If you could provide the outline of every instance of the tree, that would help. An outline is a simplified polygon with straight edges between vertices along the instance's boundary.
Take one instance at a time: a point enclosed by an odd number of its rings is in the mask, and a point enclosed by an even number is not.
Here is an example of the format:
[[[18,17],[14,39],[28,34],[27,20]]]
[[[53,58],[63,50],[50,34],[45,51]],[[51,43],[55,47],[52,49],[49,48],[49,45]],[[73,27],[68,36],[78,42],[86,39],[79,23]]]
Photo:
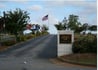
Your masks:
[[[42,33],[48,33],[49,28],[45,25],[43,25],[42,28]]]
[[[55,24],[56,29],[59,30],[65,30],[66,29],[64,24],[60,22],[57,24]]]
[[[79,33],[83,31],[84,30],[80,22],[78,22],[79,26],[78,24],[75,29],[75,33]]]
[[[4,28],[4,18],[2,17],[0,17],[0,32],[3,32]]]
[[[37,34],[41,33],[39,32],[40,28],[40,25],[38,24],[33,24],[33,29],[31,29],[32,33],[37,35]]]
[[[65,16],[62,22],[59,22],[59,24],[55,24],[55,26],[57,29],[58,30],[64,30],[68,29],[75,30],[73,31],[79,33],[84,30],[80,28],[83,28],[80,26],[82,26],[80,22],[77,20],[79,19],[77,15],[69,15],[69,18],[67,20]]]
[[[97,31],[97,25],[93,25],[88,28],[90,31]]]
[[[70,29],[75,31],[75,29],[79,24],[78,23],[78,19],[79,19],[77,15],[72,15],[74,14],[70,15],[69,14],[68,23],[68,28],[70,28]]]
[[[29,15],[29,13],[26,13],[28,12],[20,9],[17,9],[13,11],[8,11],[4,13],[5,23],[5,27],[6,31],[10,33],[15,35],[16,36],[16,40],[18,40],[18,36],[24,29],[25,26],[26,28],[26,25],[28,22],[30,18]]]
[[[67,20],[66,17],[64,18],[62,22],[60,22],[57,24],[55,24],[55,26],[57,29],[58,30],[63,30],[70,29],[74,31],[75,33],[79,33],[83,31],[87,32],[85,31],[87,31],[89,27],[88,23],[84,23],[82,26],[81,22],[77,21],[79,20],[79,17],[76,15],[72,15],[74,14],[70,15],[69,16]],[[92,27],[89,29],[95,29],[95,31],[97,27],[95,25],[94,28]]]
[[[87,31],[89,26],[88,23],[84,23],[82,26],[83,30],[86,32]]]
[[[63,24],[63,29],[68,29],[68,20],[66,18],[65,16],[62,22]]]

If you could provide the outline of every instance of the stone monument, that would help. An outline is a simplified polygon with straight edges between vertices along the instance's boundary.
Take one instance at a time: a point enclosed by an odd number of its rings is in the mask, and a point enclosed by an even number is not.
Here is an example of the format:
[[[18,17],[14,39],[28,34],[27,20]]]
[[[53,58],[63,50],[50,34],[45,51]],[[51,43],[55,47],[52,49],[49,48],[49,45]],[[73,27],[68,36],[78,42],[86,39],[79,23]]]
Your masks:
[[[58,57],[64,55],[72,54],[72,45],[74,41],[74,32],[70,30],[59,30],[58,32],[57,39],[58,37],[58,41],[56,42],[58,42],[57,55]]]

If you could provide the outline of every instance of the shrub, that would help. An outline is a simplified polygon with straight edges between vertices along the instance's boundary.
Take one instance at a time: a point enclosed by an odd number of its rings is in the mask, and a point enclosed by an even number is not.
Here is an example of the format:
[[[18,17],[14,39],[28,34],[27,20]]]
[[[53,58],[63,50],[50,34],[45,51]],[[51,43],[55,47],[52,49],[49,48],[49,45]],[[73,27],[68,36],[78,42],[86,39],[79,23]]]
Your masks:
[[[21,35],[20,37],[20,41],[26,41],[27,40],[26,37],[27,36]]]
[[[29,35],[20,35],[19,37],[19,41],[26,41],[27,40],[35,37],[35,35],[31,34],[27,34]]]
[[[5,41],[1,43],[3,46],[10,46],[15,44],[17,42],[14,40],[10,40],[12,41]]]
[[[41,32],[37,31],[36,34],[36,36],[40,36],[41,34]]]
[[[76,42],[73,43],[72,51],[75,53],[97,53],[97,40],[96,36],[92,35],[86,35],[88,36],[84,36],[77,38],[78,39],[74,41]]]
[[[26,39],[31,39],[35,36],[31,34],[32,35],[28,35],[27,34]]]

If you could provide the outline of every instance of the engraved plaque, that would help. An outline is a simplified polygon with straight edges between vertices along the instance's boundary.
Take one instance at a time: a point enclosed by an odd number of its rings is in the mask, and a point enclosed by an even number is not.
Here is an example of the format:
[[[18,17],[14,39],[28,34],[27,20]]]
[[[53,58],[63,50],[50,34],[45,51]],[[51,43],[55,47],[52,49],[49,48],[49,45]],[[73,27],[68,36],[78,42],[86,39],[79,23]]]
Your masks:
[[[59,37],[60,42],[59,40],[60,44],[70,44],[72,41],[72,37],[71,39],[72,35],[70,34],[61,34]]]

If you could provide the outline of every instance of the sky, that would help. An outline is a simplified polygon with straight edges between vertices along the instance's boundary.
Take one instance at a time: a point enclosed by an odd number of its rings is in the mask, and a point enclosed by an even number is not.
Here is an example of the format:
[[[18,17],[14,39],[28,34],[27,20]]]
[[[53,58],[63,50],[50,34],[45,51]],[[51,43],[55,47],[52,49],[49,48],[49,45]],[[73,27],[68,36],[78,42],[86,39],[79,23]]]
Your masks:
[[[61,22],[64,18],[65,16],[68,20],[68,16],[72,14],[77,15],[79,16],[79,20],[82,24],[87,23],[90,25],[97,25],[97,1],[95,0],[0,0],[0,15],[2,15],[2,12],[5,11],[16,10],[14,9],[19,8],[23,10],[28,11],[30,18],[30,22],[28,23],[33,24],[38,24],[42,26],[44,24],[48,26],[49,26],[49,32],[52,34],[57,34],[57,31],[55,27],[54,28],[54,24],[58,24],[58,22]],[[42,18],[46,15],[48,14],[49,15],[48,18],[48,20],[44,21],[42,21]]]

